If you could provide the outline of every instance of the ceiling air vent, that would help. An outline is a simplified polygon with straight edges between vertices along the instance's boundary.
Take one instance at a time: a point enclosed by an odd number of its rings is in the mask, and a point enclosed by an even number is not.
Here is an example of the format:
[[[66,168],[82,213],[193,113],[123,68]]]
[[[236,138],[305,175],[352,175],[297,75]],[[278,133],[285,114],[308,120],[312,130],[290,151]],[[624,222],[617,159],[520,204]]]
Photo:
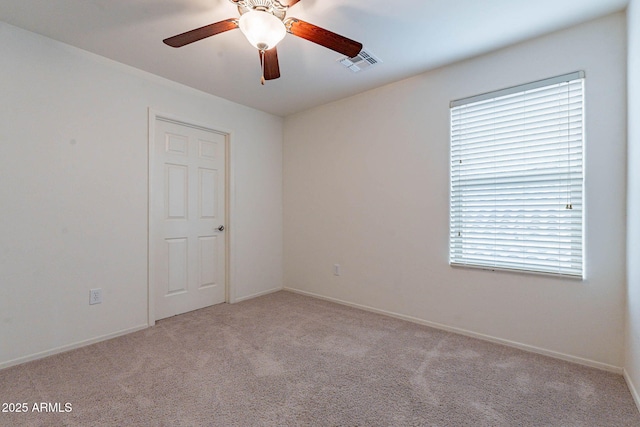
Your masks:
[[[353,72],[358,72],[370,68],[375,65],[382,62],[381,60],[376,57],[370,52],[363,48],[358,55],[354,57],[350,58],[346,57],[338,60],[338,62]]]

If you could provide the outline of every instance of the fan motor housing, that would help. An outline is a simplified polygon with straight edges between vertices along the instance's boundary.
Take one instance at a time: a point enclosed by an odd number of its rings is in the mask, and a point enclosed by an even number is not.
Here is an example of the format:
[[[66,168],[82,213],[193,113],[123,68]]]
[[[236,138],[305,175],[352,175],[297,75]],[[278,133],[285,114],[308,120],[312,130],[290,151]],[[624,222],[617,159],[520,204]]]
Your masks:
[[[240,15],[242,15],[252,10],[257,10],[267,12],[275,16],[283,21],[286,15],[287,7],[282,5],[276,0],[241,0],[237,1],[231,0],[233,3],[237,4]]]

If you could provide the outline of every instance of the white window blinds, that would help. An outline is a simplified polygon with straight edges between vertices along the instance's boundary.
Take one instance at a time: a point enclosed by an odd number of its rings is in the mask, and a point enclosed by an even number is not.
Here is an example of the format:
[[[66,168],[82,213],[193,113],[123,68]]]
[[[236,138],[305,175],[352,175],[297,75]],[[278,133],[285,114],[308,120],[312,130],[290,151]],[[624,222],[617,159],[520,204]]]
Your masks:
[[[474,266],[493,269],[520,270],[583,277],[583,98],[584,72],[578,72],[451,103],[451,188],[450,211],[450,264],[455,265]]]

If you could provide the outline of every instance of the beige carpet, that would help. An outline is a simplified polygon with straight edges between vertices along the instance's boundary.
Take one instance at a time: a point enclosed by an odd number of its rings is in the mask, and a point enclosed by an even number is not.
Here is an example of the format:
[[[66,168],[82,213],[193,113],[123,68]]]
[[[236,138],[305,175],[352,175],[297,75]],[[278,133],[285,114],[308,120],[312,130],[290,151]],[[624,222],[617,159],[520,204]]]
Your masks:
[[[220,305],[162,321],[151,329],[0,371],[0,401],[29,403],[29,413],[0,414],[0,425],[89,426],[475,426],[640,426],[640,415],[621,376],[469,338],[287,292],[280,292],[234,305]],[[51,402],[54,410],[64,410],[64,403],[71,403],[71,413],[31,413],[35,402]]]

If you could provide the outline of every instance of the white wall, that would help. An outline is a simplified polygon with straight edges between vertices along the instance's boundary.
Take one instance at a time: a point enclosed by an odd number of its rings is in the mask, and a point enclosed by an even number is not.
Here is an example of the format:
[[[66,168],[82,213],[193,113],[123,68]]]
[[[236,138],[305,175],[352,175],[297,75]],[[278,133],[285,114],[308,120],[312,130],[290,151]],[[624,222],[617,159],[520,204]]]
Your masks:
[[[286,118],[284,148],[285,287],[511,342],[599,367],[621,370],[623,359],[625,280],[626,115],[625,48],[625,14],[618,14],[431,72]],[[449,130],[449,101],[577,70],[586,70],[586,252],[587,280],[581,281],[520,274],[451,268],[448,264]],[[341,277],[332,276],[332,265],[339,262],[344,270]]]
[[[628,25],[628,164],[628,198],[627,225],[628,229],[627,240],[627,276],[628,284],[627,307],[627,325],[625,364],[626,376],[638,405],[640,409],[640,332],[640,186],[640,119],[640,45],[640,0],[631,0],[627,13]]]
[[[0,367],[79,344],[147,325],[147,161],[148,108],[233,131],[233,171],[235,178],[234,245],[234,295],[239,299],[282,287],[282,119],[175,84],[0,22],[0,96]],[[104,303],[89,307],[89,288],[102,287]]]

